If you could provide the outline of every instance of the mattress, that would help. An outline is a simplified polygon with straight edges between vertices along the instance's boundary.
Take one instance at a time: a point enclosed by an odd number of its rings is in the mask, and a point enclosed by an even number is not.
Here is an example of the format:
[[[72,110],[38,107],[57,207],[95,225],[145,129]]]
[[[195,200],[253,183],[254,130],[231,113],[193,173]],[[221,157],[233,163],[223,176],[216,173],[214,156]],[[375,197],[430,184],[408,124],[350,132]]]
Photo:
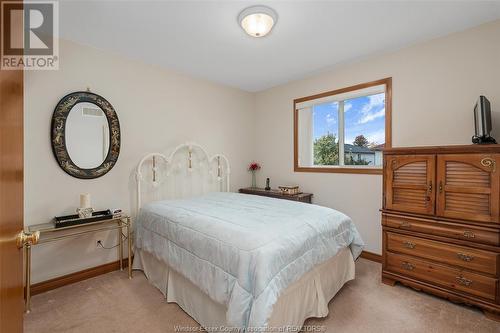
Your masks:
[[[273,306],[286,288],[298,280],[307,272],[336,255],[343,248],[349,247],[354,259],[360,254],[363,244],[360,236],[350,218],[339,212],[325,207],[277,199],[234,193],[212,193],[191,199],[162,201],[149,204],[141,209],[136,224],[136,247],[150,253],[195,285],[212,300],[226,308],[226,322],[229,326],[239,328],[264,328],[268,326]]]

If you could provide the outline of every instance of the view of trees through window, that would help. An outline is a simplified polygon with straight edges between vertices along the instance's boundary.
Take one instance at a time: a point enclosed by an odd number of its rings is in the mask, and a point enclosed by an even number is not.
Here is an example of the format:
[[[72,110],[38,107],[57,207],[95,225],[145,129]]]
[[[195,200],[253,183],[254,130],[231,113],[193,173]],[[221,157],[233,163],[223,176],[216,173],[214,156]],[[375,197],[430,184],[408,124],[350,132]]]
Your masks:
[[[372,95],[353,98],[338,102],[332,102],[315,105],[313,109],[313,163],[318,166],[327,165],[351,165],[382,166],[382,151],[385,141],[385,93],[380,93]]]

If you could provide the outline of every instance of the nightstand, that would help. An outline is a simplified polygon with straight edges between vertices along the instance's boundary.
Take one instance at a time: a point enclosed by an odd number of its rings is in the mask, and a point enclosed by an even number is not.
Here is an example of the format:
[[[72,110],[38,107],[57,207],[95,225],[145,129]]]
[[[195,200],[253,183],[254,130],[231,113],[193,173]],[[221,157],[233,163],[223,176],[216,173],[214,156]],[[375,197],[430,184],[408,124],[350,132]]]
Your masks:
[[[292,195],[282,194],[281,191],[275,189],[267,190],[261,188],[239,188],[239,193],[251,194],[256,195],[276,198],[307,203],[312,203],[312,198],[313,194],[309,193],[301,193]]]
[[[32,242],[28,242],[24,245],[25,253],[25,273],[26,295],[26,312],[30,312],[31,284],[31,247],[36,245],[60,240],[70,238],[74,238],[84,234],[107,230],[118,230],[118,244],[117,248],[118,252],[120,266],[120,270],[123,270],[123,238],[122,229],[126,228],[126,235],[128,250],[128,277],[132,279],[132,261],[131,217],[124,215],[119,217],[82,224],[56,228],[54,222],[32,225],[27,227],[27,234],[35,234],[36,241]]]

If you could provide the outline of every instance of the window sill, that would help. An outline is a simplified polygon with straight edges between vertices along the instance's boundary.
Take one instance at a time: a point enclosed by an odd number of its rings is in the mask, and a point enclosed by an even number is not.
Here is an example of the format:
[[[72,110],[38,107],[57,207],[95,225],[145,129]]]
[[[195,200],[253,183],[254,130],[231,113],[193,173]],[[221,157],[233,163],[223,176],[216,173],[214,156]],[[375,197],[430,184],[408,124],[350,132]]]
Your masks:
[[[376,167],[371,168],[351,167],[303,167],[295,166],[294,172],[298,172],[321,173],[337,173],[360,174],[371,174],[382,175],[384,169],[380,168],[374,168]]]

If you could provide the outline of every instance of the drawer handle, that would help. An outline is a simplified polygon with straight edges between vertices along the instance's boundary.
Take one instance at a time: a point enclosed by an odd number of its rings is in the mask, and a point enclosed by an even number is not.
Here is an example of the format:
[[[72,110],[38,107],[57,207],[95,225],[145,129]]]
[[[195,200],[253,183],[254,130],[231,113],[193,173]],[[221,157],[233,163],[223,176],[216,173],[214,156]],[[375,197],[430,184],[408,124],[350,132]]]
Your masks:
[[[407,228],[411,227],[411,224],[409,222],[403,221],[402,221],[400,225],[402,227],[409,227]]]
[[[410,249],[414,249],[416,245],[416,244],[409,241],[403,241],[404,248],[405,247]]]
[[[413,271],[415,267],[415,266],[408,262],[402,262],[401,267],[402,265],[402,268],[406,270]]]
[[[473,281],[465,278],[461,276],[457,276],[459,277],[456,277],[456,281],[461,285],[467,286],[467,287],[471,285]]]
[[[428,191],[428,193],[425,198],[426,202],[425,205],[428,206],[428,204],[431,200],[431,199],[430,195],[432,194],[433,184],[432,186],[432,181],[430,181],[428,187],[427,193]]]
[[[467,231],[467,230],[463,232],[463,236],[467,238],[475,238],[475,234],[471,231]]]
[[[462,253],[457,253],[457,257],[462,260],[468,262],[472,261],[474,258],[473,256]]]

